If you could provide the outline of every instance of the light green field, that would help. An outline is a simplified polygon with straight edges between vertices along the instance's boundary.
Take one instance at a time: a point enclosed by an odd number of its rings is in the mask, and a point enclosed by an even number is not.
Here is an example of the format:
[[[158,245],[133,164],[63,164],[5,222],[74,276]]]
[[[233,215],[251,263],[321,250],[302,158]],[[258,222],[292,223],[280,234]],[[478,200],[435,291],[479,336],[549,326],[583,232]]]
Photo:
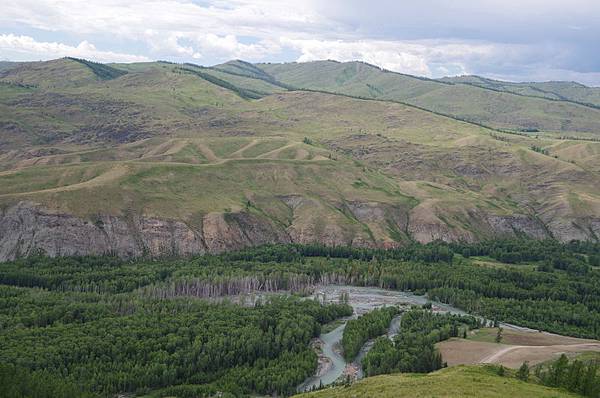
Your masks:
[[[299,395],[298,397],[333,398],[410,397],[428,398],[457,397],[497,398],[513,397],[518,398],[540,397],[555,398],[578,396],[561,390],[545,387],[537,384],[524,382],[511,377],[500,377],[486,366],[456,366],[428,374],[403,374],[369,377],[347,387],[338,387],[308,394]]]

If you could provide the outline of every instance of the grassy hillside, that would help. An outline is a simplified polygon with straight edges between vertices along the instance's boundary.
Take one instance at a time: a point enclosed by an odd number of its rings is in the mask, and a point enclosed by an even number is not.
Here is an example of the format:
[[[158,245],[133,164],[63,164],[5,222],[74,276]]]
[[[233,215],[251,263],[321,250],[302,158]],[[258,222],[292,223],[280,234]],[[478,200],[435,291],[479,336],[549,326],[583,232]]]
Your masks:
[[[590,87],[574,82],[535,82],[519,83],[499,81],[478,76],[460,76],[440,79],[439,81],[455,83],[469,84],[486,88],[514,93],[528,96],[567,101],[588,105],[592,107],[600,107],[600,88],[594,87]]]
[[[293,89],[278,80],[292,80],[292,71],[304,79],[307,67],[327,67],[312,71],[317,86],[337,79],[343,87],[361,87],[356,81],[364,78],[393,90],[411,90],[420,98],[451,85],[387,72],[362,64],[350,64],[361,73],[340,78],[339,69],[349,65],[332,62],[260,66],[277,76],[277,80],[256,66],[239,60],[212,68],[161,62],[97,66],[69,58],[40,63],[22,63],[0,73],[0,204],[5,208],[27,200],[90,220],[98,214],[124,215],[134,213],[180,220],[193,224],[208,214],[250,213],[268,220],[303,241],[330,239],[329,243],[362,244],[402,242],[410,238],[426,241],[437,239],[475,239],[500,233],[524,232],[535,237],[551,236],[561,239],[593,239],[599,234],[597,217],[600,212],[600,184],[598,156],[600,142],[507,134],[400,103]],[[386,79],[402,79],[402,84],[393,85]]]
[[[4,61],[0,61],[0,71],[7,70],[5,69],[10,69],[15,67],[17,63],[16,62]]]
[[[450,81],[432,80],[386,71],[374,66],[359,62],[315,61],[317,62],[278,64],[259,64],[258,66],[279,81],[292,86],[346,94],[363,97],[404,102],[446,115],[500,129],[523,131],[544,131],[568,133],[586,133],[597,134],[600,130],[600,109],[591,108],[570,102],[552,101],[543,98],[515,95],[505,90],[491,90],[478,85],[456,84]]]
[[[75,58],[65,58],[52,61],[29,63],[21,63],[14,67],[9,67],[0,69],[0,80],[6,83],[13,83],[43,88],[54,88],[74,87],[100,80],[109,80],[125,74],[126,72],[109,66]]]
[[[463,397],[492,398],[517,397],[521,398],[536,397],[560,398],[578,396],[563,391],[517,380],[513,378],[499,376],[489,367],[465,366],[458,366],[427,374],[402,374],[377,376],[364,379],[348,387],[339,387],[312,393],[299,395],[297,397],[331,398],[394,397],[418,397],[422,398]]]

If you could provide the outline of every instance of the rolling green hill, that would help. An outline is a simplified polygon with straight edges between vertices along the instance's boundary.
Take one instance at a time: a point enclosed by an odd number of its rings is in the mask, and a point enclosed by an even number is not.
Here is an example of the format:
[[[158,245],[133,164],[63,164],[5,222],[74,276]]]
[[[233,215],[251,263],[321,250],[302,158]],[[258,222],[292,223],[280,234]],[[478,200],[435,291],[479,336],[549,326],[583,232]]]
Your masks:
[[[67,58],[53,61],[16,64],[0,73],[0,258],[11,258],[41,249],[50,254],[97,253],[113,252],[124,255],[213,252],[265,243],[319,242],[331,245],[396,246],[411,240],[474,240],[501,235],[524,234],[538,238],[597,240],[600,235],[600,141],[558,138],[549,134],[509,134],[385,98],[406,95],[421,99],[449,89],[473,90],[494,99],[498,92],[463,84],[452,85],[383,71],[364,64],[315,63],[256,66],[239,60],[211,68],[163,62],[101,65]],[[600,123],[593,108],[566,103],[503,93],[504,102],[528,120],[566,120],[554,106],[566,107],[573,125]],[[329,84],[343,89],[348,96],[294,88],[303,80],[324,91]],[[367,82],[385,93],[362,99]],[[536,110],[520,109],[523,98],[544,105]],[[487,105],[469,98],[473,112],[486,113]],[[446,91],[447,102],[462,97]]]
[[[508,90],[490,90],[489,85],[475,84],[455,84],[451,81],[433,80],[386,71],[374,66],[360,62],[315,61],[306,63],[264,64],[257,65],[279,81],[296,87],[327,91],[363,97],[404,102],[429,110],[494,128],[521,131],[539,131],[556,132],[572,134],[579,133],[600,134],[600,109],[586,107],[572,102],[557,101],[531,96],[516,95]]]
[[[600,107],[600,88],[596,87],[588,87],[576,82],[535,82],[519,83],[507,82],[484,78],[479,76],[460,76],[440,79],[440,81],[455,83],[469,84],[490,89],[514,93],[523,95],[577,103],[594,107]]]
[[[400,398],[409,397],[429,398],[456,397],[496,398],[513,397],[518,398],[539,397],[558,398],[579,396],[564,391],[518,380],[514,378],[499,376],[487,367],[467,366],[456,366],[428,374],[404,374],[376,376],[367,378],[347,387],[339,387],[297,396],[305,398],[311,397],[320,398],[339,398],[396,397]]]

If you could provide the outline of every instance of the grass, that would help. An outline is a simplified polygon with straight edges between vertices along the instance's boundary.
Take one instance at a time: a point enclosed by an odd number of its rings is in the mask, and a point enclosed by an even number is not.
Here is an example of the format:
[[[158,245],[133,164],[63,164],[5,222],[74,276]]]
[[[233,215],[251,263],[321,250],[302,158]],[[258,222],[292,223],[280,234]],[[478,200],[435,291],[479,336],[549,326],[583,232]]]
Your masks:
[[[392,397],[413,397],[428,398],[461,397],[494,398],[517,397],[527,398],[532,397],[551,398],[574,397],[578,396],[564,391],[518,380],[512,377],[496,375],[493,367],[485,366],[456,366],[428,374],[405,374],[385,375],[366,378],[349,386],[332,388],[317,392],[299,395],[299,397],[331,398]]]
[[[203,163],[207,163],[208,161],[205,156],[195,145],[189,143],[172,155],[168,155],[173,162],[193,163],[194,164]]]
[[[422,240],[486,237],[493,233],[487,217],[505,217],[505,233],[512,233],[511,216],[537,218],[551,231],[567,232],[567,239],[592,228],[582,224],[600,212],[599,143],[505,134],[395,102],[367,100],[316,92],[286,90],[266,72],[284,81],[301,80],[313,72],[314,84],[334,84],[343,89],[371,85],[370,91],[389,95],[399,89],[419,98],[454,86],[381,71],[364,64],[312,63],[297,66],[255,65],[235,61],[214,69],[184,66],[228,83],[219,85],[191,73],[181,73],[179,65],[164,63],[110,64],[110,68],[128,72],[109,80],[99,80],[90,67],[74,60],[64,59],[49,62],[19,64],[16,69],[5,71],[0,86],[0,159],[2,204],[28,199],[84,216],[104,211],[120,215],[131,206],[154,215],[188,220],[193,214],[244,208],[249,198],[256,197],[262,213],[289,227],[291,217],[309,230],[327,235],[327,228],[334,228],[386,241],[404,240],[407,235]],[[55,189],[80,183],[116,166],[127,172],[114,179],[100,180],[101,186],[76,185],[76,189]],[[346,203],[373,203],[380,208],[359,221],[345,210]],[[282,198],[292,195],[300,196],[315,209],[301,206],[291,216]],[[237,88],[266,94],[260,99],[241,99]],[[530,146],[549,147],[560,159],[533,153]],[[391,225],[377,213],[396,220]],[[403,82],[400,88],[390,85],[397,80]],[[310,137],[312,145],[303,144],[304,137]],[[495,266],[488,261],[482,261],[483,266]]]
[[[587,87],[575,82],[534,82],[520,83],[506,82],[483,78],[476,76],[461,76],[459,77],[441,79],[442,80],[465,84],[470,84],[499,91],[509,92],[521,95],[535,97],[572,102],[594,107],[600,106],[600,89],[597,88]]]
[[[74,165],[76,166],[52,167],[45,167],[29,168],[12,173],[0,175],[0,195],[8,195],[23,192],[39,191],[52,188],[63,187],[87,181],[97,177],[108,170],[109,166],[105,165],[84,166]]]
[[[122,76],[128,72],[118,69],[114,68],[108,65],[103,64],[82,59],[68,57],[68,59],[73,61],[78,62],[86,66],[91,69],[94,74],[101,80],[108,80],[116,78]]]
[[[483,328],[472,331],[468,336],[467,339],[470,340],[484,342],[492,343],[496,343],[496,338],[498,330],[497,328]],[[500,341],[503,343],[505,341]]]
[[[242,156],[248,158],[253,158],[275,150],[282,147],[288,143],[284,140],[270,139],[271,140],[261,141],[245,150],[241,153]]]
[[[472,256],[467,260],[473,265],[491,268],[504,268],[509,269],[513,268],[533,270],[537,268],[537,264],[530,263],[510,264],[500,262],[490,257],[484,256]]]
[[[496,90],[484,85],[456,84],[420,78],[413,76],[385,71],[373,66],[359,62],[342,63],[331,61],[314,61],[316,62],[281,64],[261,64],[260,67],[278,80],[296,87],[320,90],[376,99],[401,101],[456,118],[499,129],[520,130],[558,131],[567,132],[577,131],[586,132],[598,132],[600,110],[571,102],[549,100],[545,97],[518,95],[509,90]],[[579,91],[590,93],[587,102],[594,102],[599,95],[592,89]]]

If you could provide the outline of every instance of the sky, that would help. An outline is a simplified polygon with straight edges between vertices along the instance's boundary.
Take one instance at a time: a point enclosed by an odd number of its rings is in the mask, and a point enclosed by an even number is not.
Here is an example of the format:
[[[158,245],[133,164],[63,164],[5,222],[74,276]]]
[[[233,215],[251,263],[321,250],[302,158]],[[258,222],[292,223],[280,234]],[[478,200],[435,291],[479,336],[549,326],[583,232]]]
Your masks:
[[[158,60],[212,65],[234,59],[241,59],[251,62],[301,62],[325,59],[343,61],[360,60],[394,71],[433,78],[470,74],[511,81],[571,80],[600,87],[600,0],[278,0],[2,0],[0,7],[0,60],[24,61],[45,60],[71,56],[103,62],[132,62]]]

